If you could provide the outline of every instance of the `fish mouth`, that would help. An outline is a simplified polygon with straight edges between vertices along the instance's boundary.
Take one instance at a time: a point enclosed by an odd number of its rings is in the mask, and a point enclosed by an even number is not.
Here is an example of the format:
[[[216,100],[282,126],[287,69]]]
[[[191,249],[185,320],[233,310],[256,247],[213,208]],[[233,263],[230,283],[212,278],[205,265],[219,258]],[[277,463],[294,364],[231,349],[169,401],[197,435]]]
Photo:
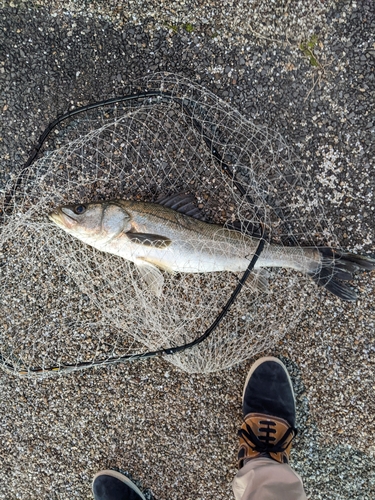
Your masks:
[[[70,215],[61,209],[59,208],[49,214],[48,215],[49,219],[53,222],[60,227],[65,228],[69,228],[77,224],[77,221],[73,219]]]
[[[56,223],[60,220],[59,213],[58,211],[53,211],[55,212],[52,212],[48,214],[48,218],[52,221]]]

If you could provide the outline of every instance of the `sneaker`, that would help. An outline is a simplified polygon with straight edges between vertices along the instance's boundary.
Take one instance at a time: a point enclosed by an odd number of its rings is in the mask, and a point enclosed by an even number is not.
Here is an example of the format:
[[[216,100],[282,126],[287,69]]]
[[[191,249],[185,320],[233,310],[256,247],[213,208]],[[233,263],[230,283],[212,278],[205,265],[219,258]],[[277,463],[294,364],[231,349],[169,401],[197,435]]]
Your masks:
[[[244,422],[239,430],[240,442],[240,447],[238,455],[238,467],[240,468],[250,459],[262,457],[271,458],[281,463],[288,463],[292,441],[297,432],[295,428],[295,399],[291,381],[285,366],[279,359],[272,357],[263,357],[255,362],[252,366],[245,382],[243,394],[243,408]]]
[[[146,500],[143,494],[131,480],[122,473],[112,470],[104,470],[97,473],[94,477],[92,487],[94,498],[96,500]]]

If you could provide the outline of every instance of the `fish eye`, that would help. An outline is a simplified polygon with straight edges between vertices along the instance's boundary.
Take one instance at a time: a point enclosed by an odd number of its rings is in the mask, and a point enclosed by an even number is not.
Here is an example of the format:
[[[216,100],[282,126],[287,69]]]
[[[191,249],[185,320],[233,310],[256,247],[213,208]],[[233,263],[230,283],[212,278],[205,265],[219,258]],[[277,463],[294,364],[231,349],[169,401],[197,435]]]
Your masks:
[[[78,205],[73,208],[74,213],[76,213],[78,215],[83,214],[85,212],[86,208],[86,206],[84,205]]]

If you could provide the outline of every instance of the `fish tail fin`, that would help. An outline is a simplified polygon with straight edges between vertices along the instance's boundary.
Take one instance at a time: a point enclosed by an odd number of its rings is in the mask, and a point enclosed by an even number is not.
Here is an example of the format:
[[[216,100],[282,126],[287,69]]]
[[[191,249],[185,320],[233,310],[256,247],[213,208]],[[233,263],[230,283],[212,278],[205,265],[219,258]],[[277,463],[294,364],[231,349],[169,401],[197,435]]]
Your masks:
[[[319,286],[323,286],[333,294],[346,301],[354,301],[358,298],[355,290],[346,282],[351,280],[355,271],[370,271],[375,269],[375,259],[351,253],[342,252],[326,247],[318,248],[321,258],[319,268],[307,273]]]

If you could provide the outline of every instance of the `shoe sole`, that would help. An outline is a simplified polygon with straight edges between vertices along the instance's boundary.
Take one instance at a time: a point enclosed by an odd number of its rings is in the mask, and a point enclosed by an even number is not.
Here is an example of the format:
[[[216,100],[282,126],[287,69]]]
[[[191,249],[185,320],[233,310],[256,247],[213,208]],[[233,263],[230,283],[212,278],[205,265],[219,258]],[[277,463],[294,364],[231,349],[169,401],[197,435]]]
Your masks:
[[[146,500],[144,496],[140,490],[137,487],[128,477],[121,473],[117,471],[111,470],[103,470],[97,473],[96,473],[93,479],[92,485],[93,487],[94,482],[97,477],[101,475],[105,475],[110,476],[116,478],[124,483],[136,493],[140,496],[140,499],[145,500]]]
[[[268,361],[272,361],[276,362],[283,367],[288,379],[292,393],[295,404],[295,396],[291,379],[287,370],[285,366],[278,358],[270,356],[266,357],[263,357],[257,360],[251,367],[246,378],[243,390],[242,399],[243,403],[244,399],[246,388],[250,379],[252,375],[256,369],[258,367],[264,362]]]

